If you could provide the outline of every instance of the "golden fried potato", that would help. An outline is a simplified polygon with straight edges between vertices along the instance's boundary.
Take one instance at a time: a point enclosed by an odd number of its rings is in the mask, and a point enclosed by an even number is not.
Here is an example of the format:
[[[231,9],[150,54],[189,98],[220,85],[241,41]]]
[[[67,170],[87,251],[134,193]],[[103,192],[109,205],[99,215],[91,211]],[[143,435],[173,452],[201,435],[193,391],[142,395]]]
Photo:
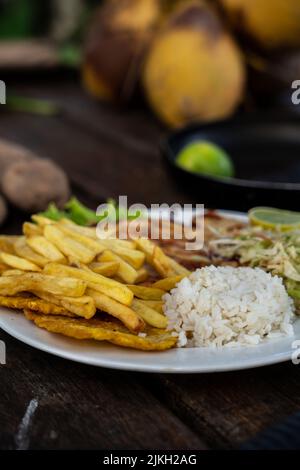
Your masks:
[[[142,331],[145,325],[143,320],[130,308],[103,294],[96,291],[92,289],[87,289],[87,295],[91,296],[94,300],[97,308],[109,314],[118,319],[130,330],[136,333]]]
[[[0,260],[8,266],[18,270],[25,271],[33,271],[37,272],[41,271],[41,268],[32,262],[18,256],[2,252],[1,254],[0,252]]]
[[[94,252],[84,245],[80,243],[72,238],[64,236],[60,230],[53,224],[44,226],[44,235],[47,240],[55,245],[64,255],[68,257],[71,262],[81,262],[85,264],[89,264],[93,261],[95,257]]]
[[[190,273],[191,275],[191,271],[190,271],[186,268],[173,259],[168,256],[170,266],[172,269],[175,275],[183,275],[184,277],[189,275]]]
[[[149,273],[146,268],[141,268],[137,270],[138,275],[136,279],[136,284],[144,282],[148,279],[149,275]]]
[[[97,259],[101,262],[107,262],[114,261],[119,263],[119,268],[117,272],[117,276],[123,281],[126,283],[130,284],[134,284],[135,283],[137,278],[138,278],[138,272],[128,263],[121,258],[121,257],[109,250],[105,250]]]
[[[116,240],[104,240],[104,245],[106,241],[107,248],[117,255],[129,264],[134,268],[138,270],[142,267],[145,261],[145,254],[142,252],[138,250],[134,249],[129,249],[125,247],[119,246],[116,242]]]
[[[153,300],[140,300],[141,303],[154,310],[158,312],[159,313],[163,314],[163,301]]]
[[[167,317],[159,313],[155,310],[149,307],[137,299],[134,299],[132,303],[132,309],[148,324],[153,327],[160,328],[162,329],[167,327],[168,324]]]
[[[14,247],[15,251],[18,256],[26,259],[43,268],[49,261],[50,260],[41,255],[37,253],[28,246],[26,242],[26,238],[25,237],[21,237],[15,242]]]
[[[102,245],[100,241],[96,240],[93,239],[85,235],[79,233],[66,225],[62,224],[57,224],[55,227],[59,229],[62,233],[62,236],[65,236],[70,238],[73,239],[79,243],[84,245],[87,248],[93,253],[95,258],[99,253],[101,253],[106,249],[104,245]]]
[[[165,291],[161,289],[151,287],[143,286],[131,285],[127,285],[127,287],[131,290],[135,297],[136,297],[143,300],[161,300],[162,297],[165,293]]]
[[[153,284],[152,283],[152,287],[158,288],[167,291],[169,291],[175,287],[177,283],[181,281],[185,276],[186,275],[175,275],[177,276],[173,276],[165,278],[161,280],[157,281]]]
[[[1,236],[0,237],[0,251],[3,252],[10,254],[15,254],[14,247],[14,243],[20,238],[17,236],[9,236],[3,235]]]
[[[85,269],[81,269],[57,264],[53,263],[49,263],[44,269],[44,273],[60,277],[71,277],[83,280],[87,283],[89,287],[114,299],[125,305],[130,305],[133,298],[133,294],[130,289],[121,283],[109,278],[105,277],[100,274],[95,273],[87,268]]]
[[[35,214],[31,216],[31,218],[38,226],[43,228],[44,227],[47,225],[50,225],[54,223],[54,221],[38,214]]]
[[[61,219],[58,223],[60,226],[63,225],[67,227],[73,229],[71,230],[75,232],[83,235],[93,239],[97,239],[98,240],[96,231],[96,227],[87,227],[78,225],[69,219],[65,218]],[[102,242],[102,239],[98,241]]]
[[[23,225],[23,234],[27,237],[37,236],[41,236],[43,233],[43,229],[38,225],[34,223],[26,222]]]
[[[106,248],[116,252],[117,254],[117,250],[121,249],[130,250],[135,250],[136,246],[135,241],[130,240],[126,240],[115,238],[103,238],[105,239],[100,238],[99,240]]]
[[[66,259],[62,252],[52,243],[43,236],[33,236],[26,239],[26,242],[29,247],[38,254],[42,256],[50,261],[64,263],[66,262]]]
[[[62,334],[66,336],[78,339],[93,339],[99,341],[107,341],[119,346],[148,351],[161,351],[174,347],[178,339],[170,333],[163,330],[149,328],[145,337],[132,334],[124,327],[118,323],[102,321],[97,319],[88,320],[68,318],[62,316],[58,317],[54,317],[37,314],[29,310],[25,310],[25,315],[27,319],[33,321],[38,327],[43,328],[50,332]]]
[[[91,263],[88,267],[94,272],[102,275],[108,277],[112,277],[117,274],[117,272],[119,268],[119,263],[114,261],[110,262],[102,262],[104,263],[99,262],[95,262]]]
[[[154,249],[153,254],[152,261],[151,263],[158,273],[164,278],[173,276],[175,274],[173,269],[170,264],[170,258],[164,254],[163,250],[159,247],[157,245]]]
[[[34,297],[30,297],[12,296],[10,297],[0,296],[0,305],[3,307],[10,308],[18,310],[22,310],[26,309],[34,311],[40,313],[48,315],[56,315],[73,316],[73,314],[62,307],[41,299]]]
[[[96,306],[94,301],[92,297],[85,295],[81,297],[77,297],[57,296],[45,292],[35,291],[34,294],[38,297],[48,302],[56,305],[61,307],[66,310],[72,313],[76,316],[79,316],[88,319],[92,318],[96,312]]]
[[[7,277],[21,275],[25,274],[24,273],[23,271],[16,269],[9,269],[5,270],[2,274],[2,276]]]
[[[154,267],[157,272],[164,278],[176,275],[184,275],[186,276],[190,274],[190,272],[176,261],[165,254],[162,249],[158,246],[152,241],[148,239],[144,238],[136,239],[137,248],[145,253],[147,262]]]
[[[0,277],[0,295],[7,296],[13,296],[21,292],[26,292],[38,291],[47,292],[56,295],[75,297],[80,297],[84,295],[87,285],[85,281],[69,277],[59,277],[38,273],[25,273],[27,274],[5,277]]]

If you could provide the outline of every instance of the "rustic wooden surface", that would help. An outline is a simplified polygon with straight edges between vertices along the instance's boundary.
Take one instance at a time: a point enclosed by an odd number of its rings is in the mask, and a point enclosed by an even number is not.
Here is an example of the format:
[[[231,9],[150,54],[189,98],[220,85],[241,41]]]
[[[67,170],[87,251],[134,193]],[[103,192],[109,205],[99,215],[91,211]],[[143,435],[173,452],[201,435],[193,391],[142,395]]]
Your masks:
[[[230,373],[180,376],[143,374],[112,371],[73,363],[33,349],[0,332],[0,339],[5,341],[7,349],[7,364],[0,367],[0,449],[106,449],[173,449],[234,448],[260,431],[299,409],[300,405],[300,368],[287,363],[261,369]],[[73,183],[74,192],[87,203],[94,207],[108,197],[116,197],[120,194],[127,194],[130,202],[187,202],[193,200],[172,181],[162,162],[158,144],[165,131],[146,112],[133,109],[126,113],[113,107],[94,103],[81,90],[74,80],[58,80],[56,76],[50,83],[43,78],[36,82],[27,79],[26,83],[8,83],[21,93],[51,99],[62,106],[62,116],[47,118],[18,114],[0,113],[0,136],[13,140],[57,161],[68,173]],[[12,210],[4,230],[12,233],[19,229],[24,215]]]

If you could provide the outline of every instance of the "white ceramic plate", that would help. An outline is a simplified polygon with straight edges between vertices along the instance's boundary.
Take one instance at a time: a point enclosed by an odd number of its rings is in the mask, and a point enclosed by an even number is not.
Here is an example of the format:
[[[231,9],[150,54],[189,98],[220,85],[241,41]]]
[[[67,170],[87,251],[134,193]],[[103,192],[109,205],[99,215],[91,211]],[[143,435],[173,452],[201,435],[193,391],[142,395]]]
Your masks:
[[[264,366],[290,360],[295,350],[292,345],[295,340],[300,340],[300,318],[294,325],[295,333],[294,337],[284,337],[280,339],[266,341],[258,346],[233,348],[227,348],[212,350],[206,348],[174,349],[163,352],[145,352],[127,349],[108,344],[103,342],[74,340],[57,334],[53,334],[36,327],[33,323],[25,319],[23,315],[7,309],[0,308],[0,327],[6,332],[17,339],[33,347],[66,359],[91,365],[115,369],[149,372],[168,373],[201,373],[227,371]],[[241,220],[245,218],[239,214],[226,212],[229,215]]]

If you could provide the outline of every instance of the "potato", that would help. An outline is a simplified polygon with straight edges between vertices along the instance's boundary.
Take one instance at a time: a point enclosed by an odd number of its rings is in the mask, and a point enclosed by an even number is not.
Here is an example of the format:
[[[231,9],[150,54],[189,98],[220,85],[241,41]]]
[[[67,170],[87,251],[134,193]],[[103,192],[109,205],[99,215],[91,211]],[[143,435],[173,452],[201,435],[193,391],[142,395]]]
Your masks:
[[[4,174],[8,167],[17,162],[24,161],[28,161],[36,158],[35,154],[29,151],[29,150],[22,146],[6,140],[0,138],[0,177],[1,179],[3,174]]]
[[[57,247],[43,236],[35,236],[29,237],[26,241],[28,246],[35,252],[40,255],[45,259],[48,259],[48,263],[50,261],[57,262],[61,262],[65,263],[66,259],[64,255],[59,251]]]
[[[87,289],[87,295],[89,295],[94,299],[96,307],[101,310],[109,314],[118,319],[130,330],[134,332],[138,332],[144,329],[144,323],[134,311],[130,308],[112,299],[104,294],[98,292],[92,289]]]
[[[99,341],[107,341],[120,346],[132,348],[140,350],[155,351],[170,349],[176,345],[177,338],[170,333],[163,330],[148,328],[146,336],[141,336],[130,333],[122,324],[112,321],[108,322],[97,319],[92,319],[88,320],[75,318],[55,317],[45,315],[37,314],[29,310],[25,310],[25,315],[28,320],[32,320],[36,325],[49,331],[55,333],[59,333],[72,338],[81,339],[93,339]]]
[[[34,251],[26,244],[26,240],[25,237],[21,237],[15,242],[14,247],[16,254],[22,258],[24,258],[41,267],[42,269],[48,262],[49,264],[49,259],[45,258],[45,257],[40,255]]]
[[[88,319],[93,317],[96,312],[96,308],[94,300],[89,296],[85,295],[81,297],[54,296],[53,294],[37,291],[33,293],[38,297],[50,303],[60,306],[65,310],[74,314],[74,315],[82,317]]]
[[[114,261],[110,262],[102,262],[104,263],[98,262],[94,262],[89,265],[88,268],[94,272],[102,275],[108,277],[112,277],[117,274],[117,272],[119,268],[119,263],[117,262]]]
[[[41,271],[41,268],[32,262],[18,256],[13,255],[6,253],[0,253],[0,257],[1,261],[5,263],[7,265],[18,270],[25,271]]]
[[[87,247],[84,244],[80,243],[72,238],[64,236],[64,234],[54,225],[46,225],[44,228],[44,235],[47,240],[58,248],[61,253],[68,257],[71,262],[81,262],[85,264],[91,263],[95,257],[94,251],[92,251]]]
[[[105,277],[90,270],[86,269],[80,269],[72,267],[65,266],[53,263],[49,263],[44,269],[45,273],[53,276],[66,277],[70,276],[74,278],[84,280],[88,285],[90,287],[116,300],[125,305],[130,305],[133,299],[133,295],[131,291],[124,285],[114,280]]]
[[[167,278],[160,280],[154,283],[152,286],[157,288],[162,289],[166,291],[169,291],[175,287],[177,283],[181,281],[185,276],[183,275],[177,275],[175,276],[167,277]]]
[[[68,179],[66,175],[61,168],[51,161],[46,159],[35,159],[29,160],[18,161],[9,166],[5,171],[2,177],[2,190],[6,198],[13,204],[25,211],[31,212],[44,210],[50,202],[54,202],[60,207],[68,201],[70,194],[70,189]]]
[[[141,268],[137,270],[138,275],[135,282],[136,282],[136,284],[144,282],[148,279],[149,275],[149,273],[146,268]]]
[[[54,226],[63,233],[61,234],[69,238],[73,239],[79,243],[84,245],[87,249],[91,251],[95,257],[100,253],[102,253],[105,249],[105,247],[100,241],[94,240],[87,236],[79,233],[73,230],[72,228],[62,224],[58,224]]]
[[[145,300],[161,300],[162,297],[165,293],[165,291],[161,289],[157,288],[150,287],[144,286],[131,285],[127,285],[127,287],[131,290],[134,295],[140,299]]]
[[[110,249],[110,250],[133,267],[134,268],[138,270],[142,267],[145,261],[145,254],[138,250],[125,248],[112,243]]]
[[[149,300],[140,300],[141,303],[150,308],[158,312],[159,313],[163,314],[163,301]]]
[[[119,263],[119,267],[117,272],[117,276],[123,281],[126,283],[133,284],[135,283],[137,278],[138,278],[138,274],[136,270],[129,264],[116,254],[108,250],[106,250],[99,258],[98,256],[99,261],[104,262],[114,261]]]
[[[0,295],[7,296],[13,296],[21,292],[41,291],[53,294],[74,297],[80,297],[84,295],[87,285],[85,281],[68,277],[59,277],[37,273],[27,273],[25,274],[7,277],[0,277]]]
[[[159,313],[155,310],[146,305],[142,302],[140,300],[134,299],[132,303],[132,308],[145,322],[151,326],[162,329],[167,327],[168,323],[167,318],[163,315]]]
[[[27,237],[37,236],[41,236],[43,233],[43,231],[41,227],[36,224],[28,222],[25,222],[23,225],[23,234]]]

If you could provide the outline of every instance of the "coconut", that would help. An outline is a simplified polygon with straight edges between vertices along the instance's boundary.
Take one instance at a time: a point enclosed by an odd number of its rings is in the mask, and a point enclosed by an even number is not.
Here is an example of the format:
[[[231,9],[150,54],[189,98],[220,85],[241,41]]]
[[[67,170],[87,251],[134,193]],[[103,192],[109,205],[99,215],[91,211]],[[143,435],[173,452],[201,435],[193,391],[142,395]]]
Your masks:
[[[127,101],[133,94],[137,84],[142,61],[146,50],[160,16],[160,0],[108,0],[97,10],[91,24],[87,37],[85,49],[83,68],[83,81],[87,90],[95,97],[110,100]]]
[[[152,44],[145,62],[143,73],[143,84],[150,104],[160,118],[170,126],[178,127],[194,121],[205,122],[227,117],[234,112],[242,99],[245,79],[245,68],[238,48],[234,41],[222,25],[216,13],[205,2],[192,0],[177,5],[161,31],[156,37]]]
[[[289,48],[296,48],[300,46],[300,0],[219,0],[235,29],[250,39],[263,49],[268,51],[288,49]]]

